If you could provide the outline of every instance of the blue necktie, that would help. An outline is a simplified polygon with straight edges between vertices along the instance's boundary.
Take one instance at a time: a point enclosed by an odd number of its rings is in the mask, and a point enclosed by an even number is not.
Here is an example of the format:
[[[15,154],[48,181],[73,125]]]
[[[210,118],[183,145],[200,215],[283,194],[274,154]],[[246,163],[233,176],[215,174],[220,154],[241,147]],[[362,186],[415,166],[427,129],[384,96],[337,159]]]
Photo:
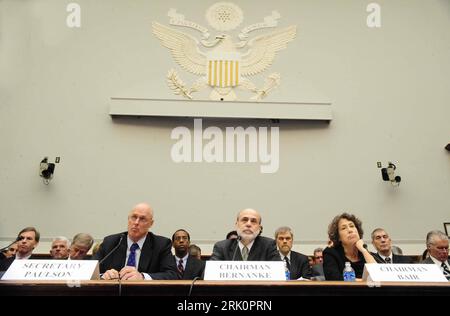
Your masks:
[[[127,264],[125,265],[129,266],[136,267],[136,250],[139,249],[139,245],[137,243],[133,243],[131,247],[130,248],[130,252],[127,262]]]

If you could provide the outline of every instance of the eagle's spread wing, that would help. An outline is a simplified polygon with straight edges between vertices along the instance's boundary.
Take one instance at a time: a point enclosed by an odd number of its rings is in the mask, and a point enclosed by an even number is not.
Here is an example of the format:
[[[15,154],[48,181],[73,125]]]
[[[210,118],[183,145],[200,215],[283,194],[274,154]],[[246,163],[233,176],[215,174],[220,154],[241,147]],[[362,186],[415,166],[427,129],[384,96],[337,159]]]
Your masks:
[[[241,65],[241,76],[249,76],[257,74],[267,69],[272,63],[277,52],[287,47],[287,43],[293,40],[296,35],[296,26],[294,25],[268,34],[264,34],[253,39],[248,44],[250,48],[249,51],[242,56]]]
[[[162,44],[170,50],[174,59],[181,67],[190,72],[197,75],[206,75],[206,55],[201,52],[198,48],[199,41],[191,36],[163,25],[157,22],[152,22],[153,33],[162,41]]]

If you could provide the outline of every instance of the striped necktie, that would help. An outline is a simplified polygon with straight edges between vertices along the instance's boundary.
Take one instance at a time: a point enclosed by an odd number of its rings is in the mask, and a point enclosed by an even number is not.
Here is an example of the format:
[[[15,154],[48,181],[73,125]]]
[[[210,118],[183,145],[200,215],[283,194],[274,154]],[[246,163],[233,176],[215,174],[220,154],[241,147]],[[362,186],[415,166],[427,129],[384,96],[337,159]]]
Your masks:
[[[178,270],[177,273],[179,279],[183,279],[184,273],[183,259],[180,259],[178,263],[177,270]]]
[[[286,267],[290,272],[291,267],[290,265],[290,261],[288,257],[286,256],[285,255],[284,260],[286,263]]]
[[[443,268],[443,272],[444,276],[448,279],[446,280],[450,280],[450,271],[446,264],[444,263],[446,262],[442,262],[441,267]]]

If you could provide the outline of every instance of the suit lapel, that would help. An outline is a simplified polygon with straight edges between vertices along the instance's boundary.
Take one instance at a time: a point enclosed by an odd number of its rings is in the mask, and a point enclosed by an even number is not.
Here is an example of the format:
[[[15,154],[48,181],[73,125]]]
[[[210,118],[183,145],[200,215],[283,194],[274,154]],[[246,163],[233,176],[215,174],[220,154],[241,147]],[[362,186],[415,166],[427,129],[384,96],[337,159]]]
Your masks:
[[[126,261],[127,247],[127,242],[126,238],[124,238],[116,252],[115,252],[111,262],[111,266],[110,267],[106,267],[107,270],[113,267],[118,269],[119,272],[126,264],[125,259]]]
[[[290,268],[291,266],[290,273],[291,279],[295,279],[299,278],[298,273],[299,275],[299,272],[297,268],[299,266],[296,254],[295,252],[291,251],[290,256]]]
[[[186,279],[191,279],[194,274],[196,270],[196,266],[197,262],[190,257],[192,256],[188,256],[185,270],[183,278]]]
[[[252,246],[249,253],[248,260],[248,261],[252,260],[256,257],[258,256],[259,250],[259,239],[260,238],[256,237]]]
[[[154,243],[153,240],[153,236],[149,233],[148,233],[144,243],[143,248],[141,252],[139,260],[138,271],[146,271],[149,269],[147,268],[151,266],[151,261],[153,258],[153,254],[152,256]]]
[[[233,256],[234,257],[234,261],[242,261],[242,257],[240,249],[238,244],[238,240],[236,239],[232,240],[230,240],[230,241],[227,248],[228,256],[229,260],[233,260]]]

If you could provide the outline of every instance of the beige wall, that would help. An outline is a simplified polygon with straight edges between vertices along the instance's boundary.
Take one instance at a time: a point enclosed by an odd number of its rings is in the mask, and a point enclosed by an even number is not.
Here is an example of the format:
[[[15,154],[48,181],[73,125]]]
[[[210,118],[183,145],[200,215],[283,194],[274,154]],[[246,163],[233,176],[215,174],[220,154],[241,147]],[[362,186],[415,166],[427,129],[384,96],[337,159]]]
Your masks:
[[[378,1],[382,10],[382,28],[368,29],[366,6],[372,1],[260,1],[235,1],[244,11],[244,25],[259,22],[273,10],[281,12],[280,26],[298,25],[298,36],[278,57],[266,75],[276,71],[282,74],[282,86],[269,97],[270,101],[317,99],[327,98],[333,102],[333,120],[330,124],[304,121],[274,123],[264,120],[204,120],[204,126],[280,126],[280,170],[274,174],[260,174],[258,164],[247,163],[221,164],[210,163],[176,164],[170,159],[170,149],[175,142],[169,138],[172,129],[181,125],[193,127],[193,120],[181,118],[111,118],[108,113],[110,96],[174,98],[164,82],[167,71],[174,66],[187,84],[196,79],[176,66],[168,52],[151,33],[151,20],[168,24],[167,12],[172,6],[188,18],[205,26],[204,11],[215,1],[165,1],[79,0],[82,12],[82,28],[72,29],[66,26],[66,5],[72,1],[52,0],[0,0],[0,240],[4,245],[24,226],[35,225],[44,238],[39,252],[48,252],[48,242],[53,236],[89,232],[97,238],[126,229],[126,213],[136,202],[149,201],[155,208],[155,233],[169,236],[180,226],[190,231],[194,242],[201,245],[205,253],[233,227],[236,213],[241,208],[252,207],[262,211],[265,236],[271,236],[278,226],[288,225],[294,228],[298,251],[310,253],[314,247],[325,245],[327,227],[333,216],[345,210],[357,214],[363,221],[367,241],[372,229],[382,226],[390,232],[395,243],[411,254],[422,253],[426,233],[432,229],[443,229],[442,222],[450,222],[450,153],[443,149],[450,140],[449,74],[450,70],[450,3],[445,0]],[[38,175],[39,162],[45,156],[62,156],[51,184],[45,187]],[[403,182],[397,189],[382,180],[376,161],[396,163]],[[261,87],[264,76],[251,79]]]

